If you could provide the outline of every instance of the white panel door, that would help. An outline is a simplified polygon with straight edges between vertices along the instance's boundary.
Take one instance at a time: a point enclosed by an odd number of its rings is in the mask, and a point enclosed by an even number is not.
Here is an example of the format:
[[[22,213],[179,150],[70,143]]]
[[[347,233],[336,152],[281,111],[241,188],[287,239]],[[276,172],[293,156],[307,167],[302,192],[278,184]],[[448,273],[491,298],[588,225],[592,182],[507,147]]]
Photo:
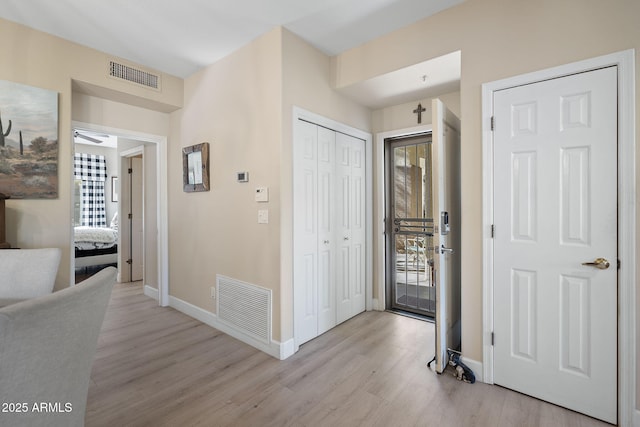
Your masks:
[[[296,124],[297,128],[296,139],[294,146],[294,164],[293,189],[294,211],[294,305],[295,335],[298,346],[318,335],[318,241],[317,214],[318,186],[317,182],[318,172],[318,134],[316,125],[298,120]]]
[[[351,294],[352,304],[351,317],[365,311],[366,305],[366,227],[366,172],[365,142],[360,139],[342,134],[338,134],[338,137],[349,141],[351,148],[352,163],[351,174],[351,215],[349,240],[351,244],[352,281]]]
[[[336,259],[337,322],[340,323],[365,310],[365,214],[364,210],[365,202],[365,152],[364,141],[338,132],[336,139],[336,215],[337,221],[336,236],[337,240]]]
[[[612,423],[616,423],[617,393],[617,97],[617,69],[613,67],[495,92],[494,101],[495,222],[494,271],[494,379],[496,383]],[[606,264],[582,265],[586,262],[596,263],[597,258],[607,259],[611,267],[600,270]]]
[[[433,210],[432,217],[439,230],[434,235],[434,262],[436,297],[436,312],[435,317],[436,337],[435,367],[437,372],[442,373],[448,364],[447,348],[458,349],[460,345],[460,221],[461,214],[460,201],[460,151],[459,147],[460,137],[460,121],[439,99],[434,99],[432,103],[433,125],[432,138],[433,166]]]
[[[294,149],[294,216],[294,318],[296,343],[300,345],[365,310],[366,259],[365,172],[365,146],[364,141],[298,119]]]
[[[322,127],[316,126],[318,134],[318,206],[317,210],[318,226],[318,328],[317,336],[336,326],[335,260],[335,203],[334,185],[335,175],[335,150],[336,132]]]
[[[138,281],[143,280],[144,262],[143,251],[144,231],[143,208],[144,202],[143,179],[143,161],[142,157],[131,157],[131,164],[132,173],[129,175],[131,180],[131,270],[131,281]]]

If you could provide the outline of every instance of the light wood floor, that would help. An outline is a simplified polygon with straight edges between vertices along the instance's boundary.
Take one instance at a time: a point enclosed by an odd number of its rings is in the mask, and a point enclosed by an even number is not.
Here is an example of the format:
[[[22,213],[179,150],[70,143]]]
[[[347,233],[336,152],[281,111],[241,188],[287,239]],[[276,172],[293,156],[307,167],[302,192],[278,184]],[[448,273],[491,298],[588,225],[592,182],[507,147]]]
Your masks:
[[[389,313],[369,312],[360,315],[302,346],[299,352],[285,361],[279,361],[210,327],[169,308],[159,308],[155,301],[142,295],[141,285],[116,285],[104,323],[92,372],[86,415],[86,426],[420,426],[609,426],[593,419],[499,387],[478,383],[472,385],[460,382],[447,373],[438,376],[425,366],[433,353],[433,324]]]

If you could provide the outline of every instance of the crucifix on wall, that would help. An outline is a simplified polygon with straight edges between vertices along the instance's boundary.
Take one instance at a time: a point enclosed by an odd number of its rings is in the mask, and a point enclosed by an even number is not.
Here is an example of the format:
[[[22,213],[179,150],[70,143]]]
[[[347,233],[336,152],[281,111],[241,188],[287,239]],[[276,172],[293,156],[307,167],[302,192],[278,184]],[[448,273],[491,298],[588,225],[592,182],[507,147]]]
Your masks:
[[[426,109],[422,107],[421,103],[420,102],[415,110],[414,108],[413,113],[416,114],[417,114],[417,123],[420,124],[421,124],[422,116],[422,112],[425,112],[426,110]]]

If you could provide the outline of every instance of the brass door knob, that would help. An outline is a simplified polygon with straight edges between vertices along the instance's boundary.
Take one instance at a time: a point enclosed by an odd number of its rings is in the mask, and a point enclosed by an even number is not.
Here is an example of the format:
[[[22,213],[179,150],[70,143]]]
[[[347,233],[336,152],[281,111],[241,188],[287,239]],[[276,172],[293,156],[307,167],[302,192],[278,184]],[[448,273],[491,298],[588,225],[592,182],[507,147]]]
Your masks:
[[[603,258],[597,258],[595,261],[591,262],[585,262],[581,265],[594,267],[603,270],[609,269],[610,265],[609,261]]]

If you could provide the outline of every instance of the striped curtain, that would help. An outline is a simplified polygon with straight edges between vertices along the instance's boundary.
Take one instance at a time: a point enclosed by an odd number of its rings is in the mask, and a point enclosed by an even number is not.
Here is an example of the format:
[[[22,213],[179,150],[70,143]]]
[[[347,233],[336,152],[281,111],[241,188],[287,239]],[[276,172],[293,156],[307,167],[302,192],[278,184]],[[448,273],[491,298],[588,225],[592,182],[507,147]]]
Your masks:
[[[107,179],[106,164],[106,160],[104,156],[81,153],[74,153],[74,178],[82,181],[81,196],[82,201],[81,226],[100,227],[106,227],[106,210],[105,183]]]

